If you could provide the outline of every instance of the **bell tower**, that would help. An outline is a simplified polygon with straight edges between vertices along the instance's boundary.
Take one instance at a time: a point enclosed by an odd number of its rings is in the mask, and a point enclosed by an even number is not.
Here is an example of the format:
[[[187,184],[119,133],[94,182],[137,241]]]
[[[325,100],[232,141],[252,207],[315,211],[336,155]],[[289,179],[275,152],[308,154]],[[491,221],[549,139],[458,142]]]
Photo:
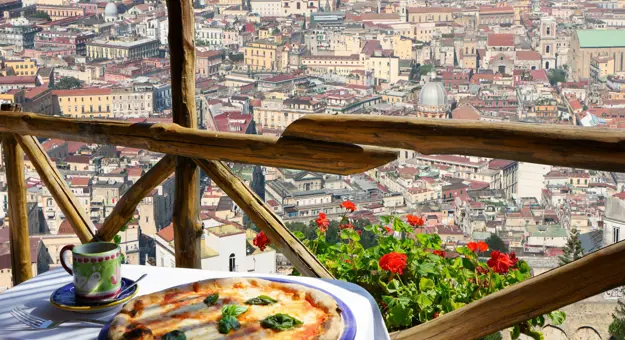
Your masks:
[[[552,17],[542,17],[540,20],[540,37],[539,52],[542,56],[542,63],[543,69],[554,69],[557,67],[556,38],[556,20]]]

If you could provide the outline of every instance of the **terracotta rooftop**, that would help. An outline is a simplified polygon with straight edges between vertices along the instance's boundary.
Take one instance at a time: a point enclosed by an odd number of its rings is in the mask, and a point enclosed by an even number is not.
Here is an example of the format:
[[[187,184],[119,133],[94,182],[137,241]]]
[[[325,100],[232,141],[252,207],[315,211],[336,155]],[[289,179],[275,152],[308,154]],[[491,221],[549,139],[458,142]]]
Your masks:
[[[514,46],[514,35],[512,34],[500,34],[492,33],[488,35],[488,46]]]

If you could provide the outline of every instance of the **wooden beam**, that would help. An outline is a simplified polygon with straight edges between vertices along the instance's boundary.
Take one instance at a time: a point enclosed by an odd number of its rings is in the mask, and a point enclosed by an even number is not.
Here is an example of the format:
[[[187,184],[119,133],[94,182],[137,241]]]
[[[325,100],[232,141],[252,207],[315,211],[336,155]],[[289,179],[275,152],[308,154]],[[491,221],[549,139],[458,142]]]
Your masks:
[[[111,241],[114,237],[121,229],[133,216],[138,204],[142,201],[143,198],[169,177],[174,170],[175,164],[175,156],[166,155],[145,174],[139,178],[135,184],[128,190],[116,204],[113,210],[106,218],[101,228],[97,231],[97,235],[96,239],[107,241]]]
[[[71,119],[45,116],[29,113],[1,112],[0,117],[0,132],[15,133],[83,142],[119,145],[138,148],[175,155],[206,159],[298,169],[346,175],[363,172],[395,160],[397,153],[389,150],[350,144],[332,143],[300,138],[279,138],[266,136],[226,133],[185,128],[175,124],[134,124],[129,122],[85,119]]]
[[[7,134],[3,136],[3,149],[5,160],[8,191],[8,202],[9,232],[11,259],[11,265],[13,284],[16,285],[25,281],[33,277],[31,260],[27,208],[26,187],[24,175],[25,170],[24,165],[24,154],[20,146],[12,135]]]
[[[392,339],[439,340],[476,339],[506,328],[518,323],[623,285],[625,281],[625,271],[618,268],[625,268],[625,242],[620,242],[599,250],[571,263],[502,290],[424,324],[393,334]]]
[[[194,160],[206,174],[236,203],[267,236],[275,247],[286,256],[302,275],[324,278],[333,278],[332,274],[320,263],[317,259],[286,227],[283,223],[267,205],[222,162],[199,159]]]
[[[169,24],[169,42],[171,59],[172,107],[174,123],[188,128],[197,129],[198,124],[195,101],[195,40],[194,13],[192,0],[167,0]],[[175,243],[176,267],[201,268],[201,246],[202,226],[199,216],[199,169],[191,158],[177,156],[175,164],[175,195],[174,200],[173,223]]]
[[[320,140],[371,145],[414,150],[424,154],[457,154],[488,157],[580,168],[622,172],[625,167],[625,157],[614,156],[625,152],[625,131],[617,129],[588,128],[568,126],[515,123],[502,123],[479,121],[423,119],[419,118],[352,115],[308,115],[299,119],[288,126],[283,136],[307,138]]]
[[[86,212],[84,208],[68,187],[67,183],[56,167],[52,162],[35,136],[24,136],[16,135],[15,138],[23,149],[57,204],[74,230],[76,234],[82,243],[87,243],[93,239],[95,227]]]

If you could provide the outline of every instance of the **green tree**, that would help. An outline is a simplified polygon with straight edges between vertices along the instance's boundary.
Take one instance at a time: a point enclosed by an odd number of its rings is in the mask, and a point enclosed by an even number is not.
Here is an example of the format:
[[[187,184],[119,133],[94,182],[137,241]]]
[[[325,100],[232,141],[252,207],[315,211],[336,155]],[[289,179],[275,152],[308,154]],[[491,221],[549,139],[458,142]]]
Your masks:
[[[419,69],[419,73],[421,76],[425,75],[430,72],[434,70],[434,65],[430,64],[423,64],[425,65],[421,65]]]
[[[44,19],[47,21],[51,21],[51,17],[45,12],[41,11],[36,11],[31,17],[33,18]]]
[[[619,300],[617,305],[615,309],[615,313],[612,314],[613,320],[608,329],[610,335],[617,340],[625,340],[625,303],[621,300]]]
[[[63,77],[58,81],[54,83],[53,89],[77,89],[82,87],[81,83],[77,78],[71,77]]]
[[[583,257],[583,250],[579,236],[579,232],[577,229],[573,228],[569,237],[566,245],[564,249],[564,254],[559,257],[560,265],[564,265],[574,261],[582,257]]]
[[[484,241],[488,244],[489,250],[490,251],[495,251],[506,252],[508,251],[507,247],[505,243],[500,237],[495,234],[493,234]]]
[[[561,69],[550,69],[548,73],[548,77],[550,82],[553,86],[557,85],[557,83],[566,81],[566,74],[565,70]]]

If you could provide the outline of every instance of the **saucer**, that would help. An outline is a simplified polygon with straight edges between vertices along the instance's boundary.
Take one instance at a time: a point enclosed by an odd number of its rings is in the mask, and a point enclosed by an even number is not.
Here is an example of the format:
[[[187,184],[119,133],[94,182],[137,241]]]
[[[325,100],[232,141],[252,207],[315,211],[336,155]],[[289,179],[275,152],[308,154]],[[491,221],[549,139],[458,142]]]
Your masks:
[[[51,304],[60,309],[67,311],[82,313],[98,313],[110,310],[126,302],[134,297],[138,291],[138,285],[136,285],[128,291],[120,295],[113,301],[101,304],[86,304],[76,300],[73,283],[70,283],[55,290],[50,297]],[[122,278],[121,287],[121,291],[135,282],[133,280],[126,278]]]

